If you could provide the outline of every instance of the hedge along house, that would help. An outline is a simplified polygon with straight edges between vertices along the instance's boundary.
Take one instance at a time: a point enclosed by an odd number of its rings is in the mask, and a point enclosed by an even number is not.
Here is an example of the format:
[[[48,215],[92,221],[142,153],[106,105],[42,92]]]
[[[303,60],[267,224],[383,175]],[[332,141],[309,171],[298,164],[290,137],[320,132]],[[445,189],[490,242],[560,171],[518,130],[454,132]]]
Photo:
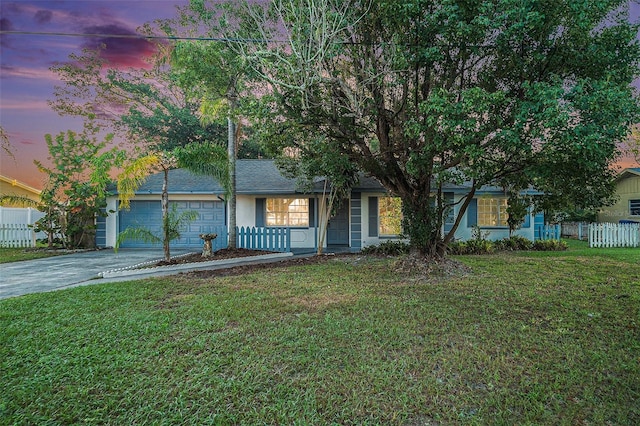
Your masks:
[[[615,204],[601,208],[598,214],[598,222],[607,222],[611,223],[640,222],[640,168],[627,168],[622,170],[615,180],[615,191],[618,198]]]
[[[319,245],[322,219],[327,213],[320,210],[320,200],[323,195],[323,181],[319,181],[311,192],[300,192],[295,180],[283,177],[272,160],[238,160],[236,167],[237,227],[273,228],[284,227],[289,231],[291,249],[295,251],[315,251]],[[359,184],[352,189],[349,199],[343,200],[335,215],[329,219],[324,246],[328,250],[360,251],[363,247],[401,238],[401,205],[398,198],[390,197],[384,188],[373,178],[361,177]],[[178,211],[193,210],[198,211],[198,218],[185,229],[180,240],[172,242],[172,247],[200,249],[203,243],[199,237],[201,233],[215,232],[228,224],[228,211],[221,186],[210,177],[195,175],[183,169],[170,170],[168,185],[170,203],[176,205]],[[143,225],[158,232],[161,228],[161,216],[160,197],[163,177],[161,173],[149,177],[140,187],[131,201],[131,210],[118,210],[117,196],[109,197],[107,211],[113,211],[99,228],[97,246],[110,247],[115,245],[117,234],[130,226]],[[457,240],[471,239],[476,226],[491,240],[509,237],[506,212],[507,197],[501,188],[487,187],[477,191],[455,234]],[[444,232],[450,230],[463,198],[470,189],[463,185],[449,185],[444,188],[446,199],[455,205],[445,221]],[[530,212],[516,234],[534,241],[534,215]],[[121,247],[153,247],[149,244],[138,241],[126,241]],[[214,241],[214,249],[227,246],[221,238]]]

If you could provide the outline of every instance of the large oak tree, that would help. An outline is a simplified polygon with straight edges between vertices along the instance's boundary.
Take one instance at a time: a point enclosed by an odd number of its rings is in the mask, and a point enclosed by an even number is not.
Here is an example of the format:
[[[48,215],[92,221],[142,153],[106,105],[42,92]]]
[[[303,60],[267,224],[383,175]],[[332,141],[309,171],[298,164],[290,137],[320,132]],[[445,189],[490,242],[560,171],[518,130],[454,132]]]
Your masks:
[[[478,1],[456,0],[275,0],[271,2],[248,2],[236,8],[236,16],[228,20],[236,25],[235,46],[260,77],[263,99],[260,128],[275,149],[313,156],[313,150],[305,149],[306,142],[322,136],[326,151],[348,159],[403,200],[404,228],[417,252],[427,256],[442,256],[475,192],[485,184],[501,185],[512,193],[532,185],[545,193],[548,200],[584,207],[596,205],[610,196],[611,165],[619,152],[617,143],[625,139],[631,124],[638,119],[638,99],[630,84],[638,73],[639,52],[636,25],[629,22],[626,0],[488,0]],[[452,206],[446,204],[442,186],[446,182],[467,183],[470,189],[458,207],[455,225],[448,234],[442,234],[444,212]],[[243,30],[261,30],[261,37],[245,37]]]

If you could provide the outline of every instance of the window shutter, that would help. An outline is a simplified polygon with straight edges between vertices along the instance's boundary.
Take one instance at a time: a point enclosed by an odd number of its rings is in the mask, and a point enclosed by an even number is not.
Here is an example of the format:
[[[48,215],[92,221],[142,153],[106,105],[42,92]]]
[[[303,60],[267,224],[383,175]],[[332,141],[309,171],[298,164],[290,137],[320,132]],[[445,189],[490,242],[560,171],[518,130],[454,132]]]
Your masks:
[[[531,219],[530,221],[531,215],[531,211],[528,209],[524,219],[524,224],[523,222],[522,228],[529,228],[531,225]]]
[[[369,237],[378,237],[378,197],[369,197],[368,200],[369,214],[368,212],[369,229],[368,233]]]
[[[446,215],[444,219],[444,232],[448,232],[452,229],[455,222],[454,205],[453,207],[454,198],[454,194],[451,192],[445,192],[444,195],[444,203],[448,206],[450,206],[446,212]]]
[[[477,203],[477,199],[473,198],[475,199],[472,199],[467,209],[467,227],[473,227],[477,225],[478,221]]]
[[[266,198],[257,198],[256,201],[255,223],[256,227],[264,227],[266,223],[265,219],[266,207]]]
[[[315,227],[317,226],[315,220],[316,222],[315,207],[315,199],[313,198],[309,198],[309,227]]]

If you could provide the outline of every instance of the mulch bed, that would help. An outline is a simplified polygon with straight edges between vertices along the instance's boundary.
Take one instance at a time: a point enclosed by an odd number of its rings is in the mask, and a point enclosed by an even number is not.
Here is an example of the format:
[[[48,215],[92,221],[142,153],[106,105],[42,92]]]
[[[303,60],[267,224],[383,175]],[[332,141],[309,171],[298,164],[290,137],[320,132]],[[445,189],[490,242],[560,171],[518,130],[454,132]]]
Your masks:
[[[231,248],[216,250],[212,256],[202,256],[201,253],[193,253],[183,256],[173,258],[169,261],[164,261],[164,260],[157,262],[156,266],[176,265],[179,264],[193,263],[244,257],[256,256],[274,253],[269,251],[252,250],[248,249],[240,248],[231,249]]]
[[[267,263],[236,266],[224,269],[192,271],[180,274],[189,278],[206,278],[241,275],[263,270],[285,267],[325,263],[329,261],[338,259],[347,261],[356,257],[362,257],[362,254],[342,253],[337,255],[329,254],[289,258]],[[395,263],[394,268],[399,274],[414,275],[417,279],[440,280],[456,276],[465,276],[472,272],[470,268],[455,260],[449,259],[444,259],[438,262],[432,262],[410,257],[402,257]],[[181,264],[262,255],[274,252],[238,248],[236,249],[222,249],[215,252],[213,256],[203,257],[199,252],[173,259],[170,263],[162,261],[156,265]],[[366,256],[379,257],[375,255],[364,255]]]
[[[183,273],[182,275],[191,278],[205,278],[240,275],[273,268],[314,264],[323,263],[336,258],[336,256],[322,255],[312,255],[307,257],[286,258],[281,260],[265,263],[244,265],[221,269],[211,270],[202,270]],[[252,250],[239,248],[240,249],[222,249],[215,252],[213,256],[209,257],[203,257],[198,253],[176,259],[174,264],[181,263],[189,263],[190,260],[196,262],[262,255],[272,253],[267,251]],[[353,256],[350,254],[346,254],[342,256]]]

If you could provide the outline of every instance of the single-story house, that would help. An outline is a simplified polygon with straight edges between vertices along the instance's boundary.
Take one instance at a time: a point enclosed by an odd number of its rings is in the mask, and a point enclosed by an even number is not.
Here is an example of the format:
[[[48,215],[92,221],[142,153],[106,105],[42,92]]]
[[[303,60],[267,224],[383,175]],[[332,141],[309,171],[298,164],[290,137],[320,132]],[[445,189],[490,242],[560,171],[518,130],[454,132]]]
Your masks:
[[[598,213],[598,222],[608,222],[612,223],[625,222],[640,222],[640,168],[627,168],[622,170],[615,180],[617,200],[615,204],[601,208]]]
[[[291,250],[315,250],[319,244],[320,220],[324,213],[320,210],[323,184],[319,184],[310,192],[300,192],[296,180],[283,177],[272,160],[238,160],[236,167],[236,223],[238,227],[285,227],[289,230]],[[401,216],[399,199],[389,196],[386,190],[373,178],[362,177],[358,186],[354,187],[348,200],[344,200],[336,214],[329,221],[324,246],[357,252],[364,247],[399,238]],[[185,229],[180,240],[171,243],[173,247],[201,248],[202,244],[199,234],[213,232],[228,224],[228,213],[223,189],[213,178],[195,175],[183,168],[169,171],[168,187],[170,202],[175,204],[179,211],[196,210],[199,217]],[[99,226],[97,240],[98,247],[113,247],[118,233],[130,226],[144,225],[159,231],[161,222],[160,198],[163,179],[163,173],[151,175],[137,191],[128,210],[119,210],[117,196],[109,197],[107,211],[112,211]],[[509,237],[506,208],[507,198],[502,188],[488,187],[477,191],[455,234],[457,240],[471,239],[473,228],[477,226],[493,240]],[[531,240],[535,239],[534,223],[541,221],[542,217],[530,212],[516,234]],[[465,186],[448,185],[444,190],[446,199],[457,202],[469,191]],[[139,241],[126,241],[121,247],[148,247],[147,243]],[[447,232],[452,226],[455,212],[450,213],[444,226]],[[461,203],[454,205],[457,213]]]
[[[9,196],[25,197],[39,203],[41,191],[17,180],[6,176],[0,175],[0,195]],[[7,207],[23,207],[22,203],[12,203],[7,201],[2,203],[2,206]]]

